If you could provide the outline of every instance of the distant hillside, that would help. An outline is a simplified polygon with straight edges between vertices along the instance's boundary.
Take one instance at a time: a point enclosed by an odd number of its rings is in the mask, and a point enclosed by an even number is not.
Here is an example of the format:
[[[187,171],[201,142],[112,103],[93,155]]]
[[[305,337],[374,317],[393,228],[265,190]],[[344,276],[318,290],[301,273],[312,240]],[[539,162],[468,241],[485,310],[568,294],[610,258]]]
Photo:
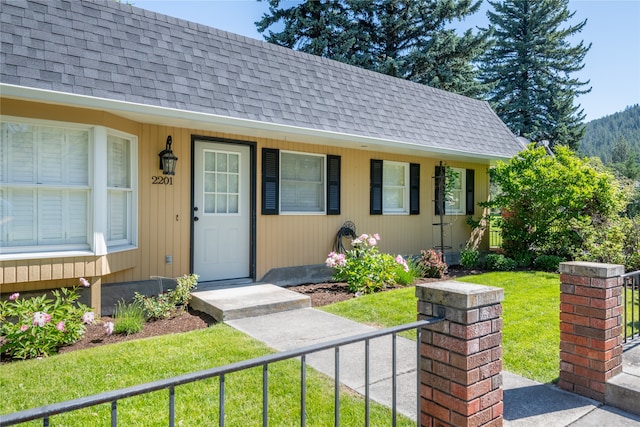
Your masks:
[[[588,156],[599,156],[605,164],[611,162],[611,151],[615,141],[623,136],[635,150],[640,151],[640,105],[628,106],[624,111],[591,121],[586,124],[586,130],[584,138],[579,147],[579,152]]]

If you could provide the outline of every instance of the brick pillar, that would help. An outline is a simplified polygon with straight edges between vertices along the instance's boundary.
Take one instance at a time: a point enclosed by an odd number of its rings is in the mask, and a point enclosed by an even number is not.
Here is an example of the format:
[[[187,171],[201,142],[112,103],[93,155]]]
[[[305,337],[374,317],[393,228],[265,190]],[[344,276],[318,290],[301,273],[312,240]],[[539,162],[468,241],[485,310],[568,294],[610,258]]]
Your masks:
[[[504,297],[504,289],[452,281],[434,283],[415,286],[418,303],[419,319],[444,316],[445,320],[423,329],[421,346],[420,381],[420,402],[421,407],[420,426],[427,427],[470,426],[503,426],[502,355],[502,318],[502,301]]]
[[[605,382],[622,370],[622,280],[621,276],[624,272],[624,266],[620,265],[579,262],[560,263],[561,294],[560,299],[560,377],[559,386],[564,389],[604,402],[605,398]]]

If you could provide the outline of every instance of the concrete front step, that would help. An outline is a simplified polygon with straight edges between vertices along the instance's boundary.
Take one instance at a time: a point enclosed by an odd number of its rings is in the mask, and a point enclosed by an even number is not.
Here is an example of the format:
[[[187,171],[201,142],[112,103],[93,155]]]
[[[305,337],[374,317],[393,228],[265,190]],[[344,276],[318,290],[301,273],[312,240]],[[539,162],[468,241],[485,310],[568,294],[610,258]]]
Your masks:
[[[212,316],[215,320],[220,322],[269,314],[296,309],[311,307],[311,302],[309,296],[300,294],[275,285],[261,283],[263,284],[251,284],[198,291],[193,292],[190,304],[193,309],[204,312]]]
[[[605,394],[605,404],[619,408],[625,411],[640,415],[640,344],[637,344],[632,348],[627,349],[623,354],[623,371],[609,380],[606,385]]]

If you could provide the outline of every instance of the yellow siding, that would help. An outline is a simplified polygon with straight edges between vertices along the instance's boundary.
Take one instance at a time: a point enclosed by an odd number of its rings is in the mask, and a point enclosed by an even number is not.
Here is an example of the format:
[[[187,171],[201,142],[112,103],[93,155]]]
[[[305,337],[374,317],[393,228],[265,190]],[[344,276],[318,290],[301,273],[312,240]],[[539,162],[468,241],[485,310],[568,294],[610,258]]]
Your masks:
[[[256,144],[257,181],[256,186],[256,279],[260,278],[272,268],[323,263],[333,244],[336,233],[346,220],[356,223],[358,233],[380,233],[380,250],[391,253],[417,254],[420,250],[437,246],[439,236],[434,227],[434,169],[439,159],[421,158],[395,154],[382,154],[371,151],[353,150],[254,137]],[[247,141],[246,137],[181,128],[143,124],[104,112],[2,99],[2,115],[99,125],[129,133],[138,137],[138,249],[101,256],[77,257],[0,262],[0,281],[3,293],[18,290],[39,289],[76,284],[79,277],[99,277],[103,283],[139,281],[156,275],[174,277],[190,272],[191,170],[191,135],[216,137]],[[261,150],[265,147],[302,152],[341,155],[341,215],[260,215]],[[420,163],[420,215],[369,215],[369,193],[370,159]],[[162,174],[158,167],[158,153],[165,148],[167,135],[172,135],[174,152],[179,159],[172,185],[152,185],[152,176]],[[447,162],[449,166],[476,169],[475,202],[486,200],[488,193],[487,166],[467,163]],[[446,217],[453,225],[449,231],[453,250],[459,250],[468,238],[471,231],[464,215]],[[172,265],[165,264],[165,255],[172,255]],[[476,206],[476,218],[482,212]]]

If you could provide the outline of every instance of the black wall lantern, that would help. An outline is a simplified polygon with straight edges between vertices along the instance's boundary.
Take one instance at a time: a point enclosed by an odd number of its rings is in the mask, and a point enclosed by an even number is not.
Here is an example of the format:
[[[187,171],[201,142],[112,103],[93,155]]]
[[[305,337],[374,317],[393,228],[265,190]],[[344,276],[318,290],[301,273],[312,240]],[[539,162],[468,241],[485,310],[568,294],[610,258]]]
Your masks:
[[[172,137],[169,135],[167,138],[165,151],[164,150],[159,153],[160,161],[160,169],[162,169],[164,175],[174,175],[175,173],[176,164],[178,159],[173,153],[171,149]]]

